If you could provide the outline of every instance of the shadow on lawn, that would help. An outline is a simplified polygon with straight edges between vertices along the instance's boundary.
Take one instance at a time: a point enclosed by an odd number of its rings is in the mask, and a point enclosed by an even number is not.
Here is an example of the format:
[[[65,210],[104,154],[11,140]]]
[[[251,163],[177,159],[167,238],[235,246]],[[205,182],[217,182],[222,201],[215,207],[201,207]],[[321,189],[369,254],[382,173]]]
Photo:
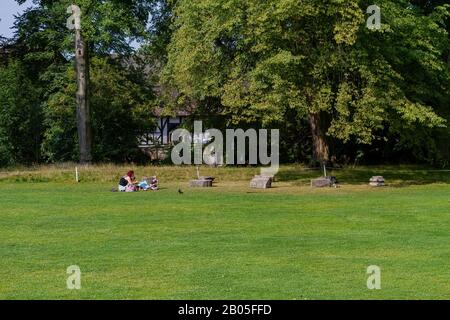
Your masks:
[[[352,185],[369,184],[369,179],[373,176],[382,176],[386,179],[386,184],[393,187],[404,187],[412,185],[422,185],[438,183],[450,184],[450,170],[440,170],[431,168],[400,166],[390,166],[386,167],[361,167],[353,168],[331,169],[327,169],[327,175],[335,176],[341,184],[348,184]],[[277,176],[278,181],[291,181],[297,184],[309,184],[311,179],[319,177],[323,175],[323,170],[317,169],[288,167],[281,169]]]

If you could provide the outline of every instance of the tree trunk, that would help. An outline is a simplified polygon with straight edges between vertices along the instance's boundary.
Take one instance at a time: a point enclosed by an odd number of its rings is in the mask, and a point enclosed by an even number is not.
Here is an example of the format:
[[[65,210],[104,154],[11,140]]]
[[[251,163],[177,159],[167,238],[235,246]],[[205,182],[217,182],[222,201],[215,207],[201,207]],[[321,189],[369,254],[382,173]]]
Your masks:
[[[313,158],[314,162],[319,162],[321,165],[325,163],[329,160],[329,148],[326,139],[325,133],[323,127],[323,120],[320,113],[313,113],[309,115],[309,121],[312,135],[313,149]]]
[[[88,48],[83,38],[80,30],[76,30],[76,52],[75,59],[76,63],[77,83],[78,89],[76,94],[77,116],[77,124],[80,155],[80,163],[89,163],[92,161],[91,150],[91,145],[92,141],[90,121],[89,98],[89,71]]]

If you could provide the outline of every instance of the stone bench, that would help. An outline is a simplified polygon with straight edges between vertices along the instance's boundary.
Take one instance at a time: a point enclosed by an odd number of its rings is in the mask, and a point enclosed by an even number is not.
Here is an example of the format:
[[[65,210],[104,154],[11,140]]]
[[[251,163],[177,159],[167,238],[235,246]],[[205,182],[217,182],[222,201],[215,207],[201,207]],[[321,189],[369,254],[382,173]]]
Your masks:
[[[197,179],[195,180],[191,180],[190,183],[190,187],[198,187],[203,188],[208,187],[212,187],[213,181],[214,180],[208,179]]]
[[[251,180],[250,185],[251,188],[264,189],[270,188],[272,187],[273,177],[271,176],[263,176],[257,175]]]
[[[321,177],[316,179],[312,179],[311,182],[311,187],[319,188],[330,187],[336,186],[337,184],[338,183],[336,178],[332,176],[328,176],[326,177]]]
[[[380,187],[385,186],[385,181],[384,177],[380,176],[373,176],[370,180],[369,185],[373,187]]]

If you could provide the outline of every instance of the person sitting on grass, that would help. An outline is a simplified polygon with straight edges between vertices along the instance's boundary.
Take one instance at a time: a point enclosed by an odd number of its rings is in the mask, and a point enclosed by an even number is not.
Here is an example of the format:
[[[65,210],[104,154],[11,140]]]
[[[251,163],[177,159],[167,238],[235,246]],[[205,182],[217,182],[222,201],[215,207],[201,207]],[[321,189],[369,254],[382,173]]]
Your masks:
[[[147,191],[150,190],[154,190],[152,191],[158,190],[158,181],[156,177],[157,176],[154,176],[150,178],[146,177],[143,177],[142,181],[138,184],[139,190]]]
[[[130,170],[127,174],[120,179],[118,189],[121,192],[133,192],[137,191],[136,184],[135,186],[136,181],[134,173],[134,171]]]

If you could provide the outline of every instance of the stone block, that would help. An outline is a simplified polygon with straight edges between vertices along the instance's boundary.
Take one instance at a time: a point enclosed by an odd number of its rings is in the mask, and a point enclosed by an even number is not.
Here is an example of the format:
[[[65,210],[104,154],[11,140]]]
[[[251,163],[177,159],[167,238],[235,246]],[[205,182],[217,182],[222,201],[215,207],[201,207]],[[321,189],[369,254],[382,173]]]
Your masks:
[[[380,176],[373,176],[370,180],[369,185],[375,187],[380,187],[385,186],[385,181],[384,177]]]
[[[273,181],[273,177],[269,176],[263,176],[257,175],[251,180],[250,185],[251,188],[264,189],[271,188],[272,183]]]
[[[190,183],[190,187],[198,187],[203,188],[208,187],[212,187],[213,180],[201,179],[197,179],[199,180],[191,180]]]
[[[336,185],[337,184],[337,180],[336,178],[331,176],[326,176],[328,177],[321,177],[316,179],[312,179],[311,182],[311,187],[320,188],[327,187],[331,187]]]

